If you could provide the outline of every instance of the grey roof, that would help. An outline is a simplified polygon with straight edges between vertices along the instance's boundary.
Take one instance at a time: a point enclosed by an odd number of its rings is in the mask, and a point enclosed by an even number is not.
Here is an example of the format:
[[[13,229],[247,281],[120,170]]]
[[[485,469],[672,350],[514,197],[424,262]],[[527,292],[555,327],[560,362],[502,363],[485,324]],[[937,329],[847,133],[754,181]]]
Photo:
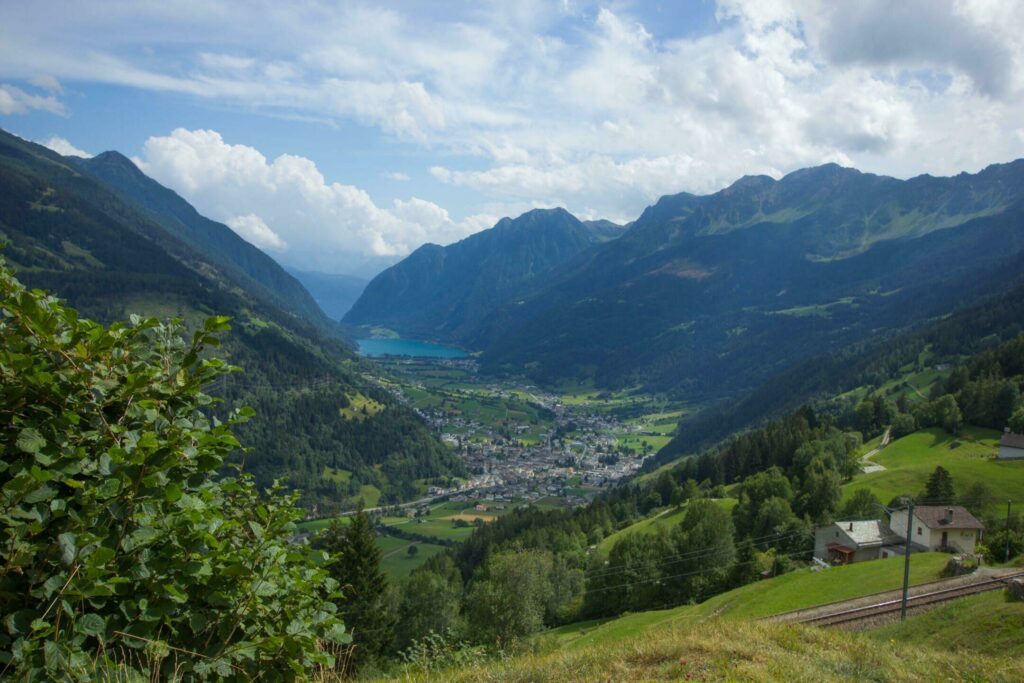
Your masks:
[[[914,506],[914,516],[930,529],[941,529],[945,528],[960,529],[984,529],[984,525],[962,506]],[[947,521],[947,511],[952,511],[952,522]]]
[[[868,520],[866,521],[839,521],[834,523],[861,548],[882,545],[895,539],[896,537],[885,523],[879,520]]]
[[[1003,446],[1013,448],[1024,449],[1024,434],[1019,434],[1008,432],[1004,432],[1000,441],[1000,445]]]

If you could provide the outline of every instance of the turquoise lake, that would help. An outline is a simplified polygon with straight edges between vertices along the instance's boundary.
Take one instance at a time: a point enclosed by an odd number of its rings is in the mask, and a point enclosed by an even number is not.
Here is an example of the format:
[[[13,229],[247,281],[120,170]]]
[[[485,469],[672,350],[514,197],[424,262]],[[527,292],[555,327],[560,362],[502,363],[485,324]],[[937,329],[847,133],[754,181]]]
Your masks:
[[[443,358],[463,358],[469,355],[460,349],[423,341],[398,338],[400,339],[362,339],[356,340],[360,354],[369,357],[394,356]]]

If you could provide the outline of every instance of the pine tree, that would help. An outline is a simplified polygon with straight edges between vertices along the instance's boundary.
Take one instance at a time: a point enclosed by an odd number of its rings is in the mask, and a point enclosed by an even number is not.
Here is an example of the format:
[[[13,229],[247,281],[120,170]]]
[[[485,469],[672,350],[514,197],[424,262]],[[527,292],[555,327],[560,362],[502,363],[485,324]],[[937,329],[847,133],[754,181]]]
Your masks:
[[[955,498],[955,491],[953,487],[952,477],[948,471],[939,465],[929,477],[924,491],[921,497],[923,503],[933,505],[951,503]]]
[[[322,543],[323,547],[332,557],[329,570],[333,578],[339,582],[343,596],[337,603],[346,621],[346,625],[353,638],[352,649],[349,659],[349,668],[354,669],[378,657],[387,650],[393,640],[394,620],[386,602],[387,580],[381,568],[382,553],[376,543],[374,530],[366,513],[360,508],[349,525],[342,525],[336,519],[325,533]]]

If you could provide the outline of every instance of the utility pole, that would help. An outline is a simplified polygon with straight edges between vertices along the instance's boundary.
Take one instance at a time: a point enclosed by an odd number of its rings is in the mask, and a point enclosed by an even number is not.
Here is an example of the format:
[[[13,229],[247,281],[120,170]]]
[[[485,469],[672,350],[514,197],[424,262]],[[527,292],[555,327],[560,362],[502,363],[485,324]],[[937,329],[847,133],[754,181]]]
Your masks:
[[[1009,562],[1010,556],[1010,536],[1009,532],[1010,526],[1011,509],[1012,501],[1008,500],[1007,503],[1007,514],[1005,532],[1006,539],[1005,562]]]
[[[914,506],[913,501],[909,499],[904,499],[908,502],[907,513],[907,521],[905,551],[905,561],[903,587],[901,606],[901,621],[906,621],[909,584],[911,546],[911,540],[913,520],[913,514]]]

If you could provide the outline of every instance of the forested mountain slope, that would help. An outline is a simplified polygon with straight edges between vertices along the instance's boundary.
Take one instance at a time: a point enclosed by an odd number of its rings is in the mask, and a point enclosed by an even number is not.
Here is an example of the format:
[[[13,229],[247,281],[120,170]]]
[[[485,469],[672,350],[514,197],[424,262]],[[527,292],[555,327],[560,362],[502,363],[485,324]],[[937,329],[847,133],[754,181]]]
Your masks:
[[[212,261],[252,293],[262,293],[284,311],[299,314],[308,321],[322,328],[334,327],[299,281],[259,249],[243,239],[227,226],[202,216],[178,194],[154,181],[139,170],[132,161],[115,151],[109,151],[88,159],[73,157],[68,158],[126,202],[140,209],[150,219]]]
[[[430,244],[423,245],[402,261],[374,278],[343,321],[349,324],[385,326],[412,338],[441,339],[463,343],[475,342],[480,323],[498,304],[515,300],[519,293],[543,284],[546,273],[553,267],[570,259],[594,244],[608,241],[622,233],[622,229],[606,221],[583,223],[563,209],[537,209],[513,219],[504,218],[493,227],[446,247]]]
[[[997,289],[1007,261],[1024,248],[1024,160],[950,178],[920,177],[905,181],[862,173],[832,165],[797,171],[778,181],[765,177],[744,178],[721,192],[703,197],[685,194],[666,197],[645,211],[623,236],[564,264],[542,287],[492,312],[472,337],[483,351],[484,369],[494,372],[527,372],[541,381],[591,377],[600,385],[644,387],[713,399],[750,389],[801,360],[951,310],[966,303],[964,293],[990,284]]]
[[[896,375],[900,367],[917,362],[926,351],[932,364],[953,363],[963,356],[975,354],[992,345],[1012,338],[1024,331],[1024,255],[1018,255],[992,271],[985,284],[973,287],[966,283],[960,297],[950,303],[965,304],[952,314],[926,321],[904,333],[879,334],[832,353],[814,356],[773,377],[738,400],[716,405],[682,422],[672,441],[654,457],[645,463],[645,470],[650,471],[674,459],[708,446],[727,435],[769,417],[776,417],[809,401],[824,399],[863,386],[878,386]]]
[[[258,416],[239,432],[252,451],[246,455],[246,466],[263,485],[280,476],[305,490],[307,503],[343,508],[372,485],[391,498],[415,493],[414,480],[461,472],[459,462],[431,436],[421,420],[362,374],[368,370],[349,347],[304,319],[280,308],[264,289],[253,289],[249,280],[163,228],[147,213],[121,200],[71,161],[44,148],[0,132],[0,237],[8,243],[3,255],[26,284],[55,292],[88,316],[107,322],[133,313],[182,317],[190,325],[213,313],[233,316],[233,330],[220,354],[245,370],[226,379],[218,389],[231,405],[249,404],[256,408]]]

